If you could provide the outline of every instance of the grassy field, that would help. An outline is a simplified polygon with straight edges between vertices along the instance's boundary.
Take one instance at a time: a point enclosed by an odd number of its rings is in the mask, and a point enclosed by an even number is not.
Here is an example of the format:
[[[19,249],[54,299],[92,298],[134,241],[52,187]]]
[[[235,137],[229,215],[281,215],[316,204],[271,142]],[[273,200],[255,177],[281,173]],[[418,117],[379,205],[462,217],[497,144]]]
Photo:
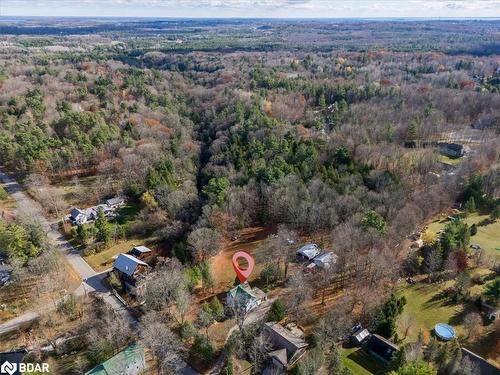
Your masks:
[[[404,312],[399,318],[397,323],[398,329],[398,336],[406,342],[411,342],[416,340],[420,330],[424,334],[424,339],[428,339],[432,334],[432,330],[436,323],[445,323],[453,326],[462,344],[482,356],[489,359],[495,359],[495,341],[494,324],[481,325],[475,337],[467,338],[467,333],[463,325],[464,317],[470,312],[477,312],[476,307],[471,303],[465,305],[452,303],[449,299],[446,291],[453,283],[453,281],[435,284],[418,283],[410,286],[408,285],[401,289],[407,300]],[[406,338],[404,337],[403,320],[404,314],[410,314],[414,320]],[[484,286],[475,285],[470,289],[473,298],[483,292]],[[485,273],[479,270],[474,273]]]
[[[404,287],[401,292],[406,296],[407,304],[405,307],[405,313],[412,315],[415,321],[413,325],[408,332],[408,336],[405,341],[411,342],[416,340],[420,330],[422,331],[425,337],[429,337],[436,323],[446,323],[451,325],[457,330],[457,334],[463,333],[460,324],[463,317],[464,307],[460,304],[457,305],[450,303],[445,292],[452,284],[451,282],[437,284],[437,283],[430,284],[420,283],[410,286]],[[398,320],[399,337],[403,339],[404,335],[402,327],[402,318]]]
[[[353,348],[341,349],[341,359],[343,364],[355,375],[360,375],[383,374],[384,372],[384,364],[370,355],[360,348],[355,347]]]
[[[476,224],[478,230],[476,235],[471,236],[470,244],[479,244],[488,254],[492,254],[500,257],[500,251],[495,249],[500,248],[500,220],[487,225],[480,225],[478,224],[489,218],[489,215],[480,215],[475,213],[466,217],[464,220],[469,226]],[[436,220],[429,225],[427,232],[430,237],[435,237],[437,232],[443,229],[449,221],[445,218]]]
[[[125,253],[132,249],[135,246],[143,245],[147,246],[154,242],[154,239],[150,238],[146,239],[137,238],[133,238],[128,240],[120,242],[98,253],[91,255],[85,257],[85,259],[90,266],[97,272],[101,272],[111,268],[113,261],[115,256],[121,253]]]

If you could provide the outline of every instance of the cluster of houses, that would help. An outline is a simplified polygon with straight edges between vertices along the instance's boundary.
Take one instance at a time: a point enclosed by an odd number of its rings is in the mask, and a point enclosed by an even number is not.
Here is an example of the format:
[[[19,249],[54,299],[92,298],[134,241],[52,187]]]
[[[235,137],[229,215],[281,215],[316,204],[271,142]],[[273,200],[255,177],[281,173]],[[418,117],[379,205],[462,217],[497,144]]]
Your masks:
[[[125,199],[122,197],[114,197],[107,200],[104,204],[100,204],[96,206],[90,207],[85,209],[73,208],[67,218],[73,225],[82,225],[93,221],[97,219],[99,210],[102,210],[104,214],[107,218],[111,218],[115,217],[118,209],[125,204]]]

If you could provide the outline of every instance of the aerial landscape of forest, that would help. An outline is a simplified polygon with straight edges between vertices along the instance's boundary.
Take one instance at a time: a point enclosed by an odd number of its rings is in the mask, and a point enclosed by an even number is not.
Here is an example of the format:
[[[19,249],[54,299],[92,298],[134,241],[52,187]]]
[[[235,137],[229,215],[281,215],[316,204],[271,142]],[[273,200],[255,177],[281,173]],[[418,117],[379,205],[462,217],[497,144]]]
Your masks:
[[[15,363],[20,374],[47,373],[35,364],[47,364],[51,374],[289,374],[494,375],[500,371],[500,21],[493,19],[316,19],[208,18],[200,19],[57,17],[49,18],[0,16],[0,363]],[[23,373],[21,363],[36,366]]]

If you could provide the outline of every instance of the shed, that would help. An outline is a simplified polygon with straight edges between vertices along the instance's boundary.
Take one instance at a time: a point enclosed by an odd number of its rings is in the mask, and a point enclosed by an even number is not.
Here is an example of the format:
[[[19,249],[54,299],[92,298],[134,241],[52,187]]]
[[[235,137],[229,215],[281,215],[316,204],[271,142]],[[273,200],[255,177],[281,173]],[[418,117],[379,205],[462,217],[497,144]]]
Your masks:
[[[369,329],[364,328],[360,325],[356,325],[358,326],[353,327],[352,332],[351,339],[354,344],[358,346],[360,346],[365,340],[369,338],[370,334],[371,333],[367,330]]]
[[[336,263],[337,259],[337,256],[332,252],[324,252],[313,259],[314,264],[318,267],[323,269],[327,269],[331,267],[332,265]]]
[[[139,259],[142,259],[152,254],[152,250],[145,246],[141,245],[142,246],[137,246],[132,249],[129,253],[131,255]]]
[[[307,244],[300,248],[297,252],[298,257],[304,260],[309,260],[309,261],[313,259],[321,253],[321,250],[317,244]]]

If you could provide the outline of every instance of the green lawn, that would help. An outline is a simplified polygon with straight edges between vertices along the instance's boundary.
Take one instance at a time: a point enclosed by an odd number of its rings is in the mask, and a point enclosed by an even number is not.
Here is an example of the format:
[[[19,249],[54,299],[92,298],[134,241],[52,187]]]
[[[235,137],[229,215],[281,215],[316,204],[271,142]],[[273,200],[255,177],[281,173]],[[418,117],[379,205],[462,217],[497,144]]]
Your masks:
[[[137,214],[138,214],[142,207],[141,205],[133,203],[126,203],[126,204],[118,209],[116,218],[113,219],[112,222],[115,222],[121,225],[122,225],[133,222],[136,218]]]
[[[351,348],[341,349],[341,359],[343,364],[355,375],[362,375],[381,374],[385,373],[384,369],[385,367],[383,363],[377,359],[373,357],[367,353],[362,349],[358,347]]]
[[[115,256],[121,253],[125,253],[131,250],[135,246],[143,245],[147,246],[153,242],[154,242],[154,238],[143,239],[139,238],[133,238],[128,240],[120,242],[98,253],[85,257],[86,262],[97,272],[101,272],[112,267],[112,264]]]
[[[404,287],[401,292],[406,296],[407,303],[403,313],[398,320],[398,334],[401,339],[404,339],[403,318],[405,314],[412,315],[414,322],[409,331],[408,336],[405,341],[411,342],[416,340],[420,330],[427,336],[431,333],[436,323],[446,323],[452,325],[456,330],[459,335],[462,331],[460,325],[464,309],[461,304],[454,304],[450,303],[445,290],[453,284],[449,282],[437,284],[437,283],[428,284],[424,283],[418,283],[414,285]]]
[[[476,235],[471,236],[470,244],[477,244],[489,254],[493,254],[500,257],[500,251],[495,249],[500,248],[500,220],[490,224],[484,225],[480,225],[480,223],[489,218],[489,215],[480,215],[475,213],[466,217],[464,220],[469,226],[476,224],[478,230]],[[428,228],[428,233],[432,236],[445,227],[445,225],[449,222],[446,218],[441,220],[437,220],[431,223]]]
[[[462,345],[472,350],[483,357],[494,361],[496,357],[495,350],[496,346],[495,325],[491,324],[481,325],[473,336],[467,338],[467,332],[463,325],[463,321],[466,315],[471,312],[478,312],[477,308],[472,303],[464,304],[454,304],[447,298],[446,289],[453,285],[453,281],[437,284],[416,283],[415,285],[403,287],[400,291],[405,295],[407,302],[403,313],[398,319],[397,325],[398,331],[398,335],[405,342],[411,342],[416,340],[421,330],[425,339],[429,338],[436,323],[440,322],[450,324],[455,330]],[[413,316],[414,322],[409,330],[408,337],[404,338],[403,320],[405,314],[409,314]],[[483,293],[485,285],[474,285],[469,289],[471,293],[471,300]],[[490,274],[485,270],[476,270],[472,274]],[[493,282],[491,278],[488,282]]]

